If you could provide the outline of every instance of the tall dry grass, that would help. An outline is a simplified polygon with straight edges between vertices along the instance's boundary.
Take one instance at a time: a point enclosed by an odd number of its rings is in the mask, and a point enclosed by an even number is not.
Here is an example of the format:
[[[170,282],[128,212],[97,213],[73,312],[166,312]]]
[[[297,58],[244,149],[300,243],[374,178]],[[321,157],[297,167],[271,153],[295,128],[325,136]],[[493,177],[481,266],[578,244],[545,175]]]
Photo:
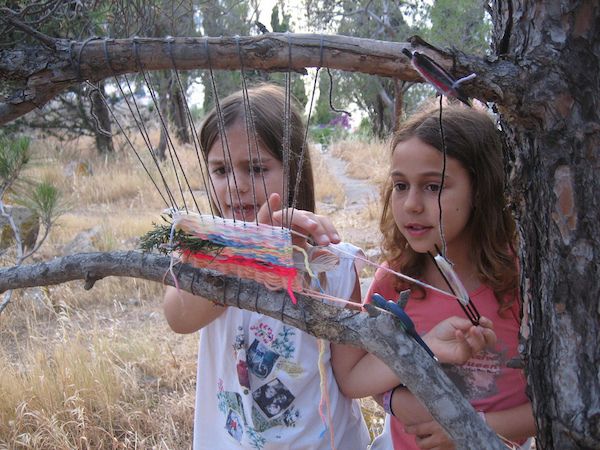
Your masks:
[[[161,311],[162,286],[134,279],[105,279],[97,282],[93,290],[87,291],[77,282],[16,292],[11,305],[0,317],[0,448],[45,449],[149,448],[182,449],[190,447],[192,433],[197,335],[178,336],[168,329]],[[91,140],[82,138],[72,144],[48,140],[34,142],[36,162],[27,174],[31,179],[52,181],[60,188],[68,211],[58,221],[35,260],[43,260],[81,249],[103,251],[135,248],[139,237],[157,221],[165,205],[130,151],[121,151],[107,158],[96,155]],[[344,204],[344,188],[336,180],[319,154],[314,154],[318,201],[322,204]],[[370,205],[356,217],[346,217],[343,210],[336,209],[332,217],[343,235],[348,230],[375,229],[376,205]],[[189,181],[201,208],[209,209],[200,176],[192,176]],[[380,428],[381,410],[370,404],[365,406],[365,413],[374,430]],[[198,167],[195,152],[189,147],[179,152],[185,167]],[[175,186],[175,175],[166,163],[163,169],[170,185]],[[0,257],[0,265],[11,264],[9,253]],[[355,143],[355,153],[371,147]],[[145,155],[144,161],[149,168],[154,163]],[[185,193],[186,201],[191,205],[191,194]]]
[[[385,181],[388,173],[391,153],[388,142],[376,140],[366,141],[350,138],[332,144],[329,151],[335,156],[347,162],[347,174],[354,178],[372,180],[373,184],[380,185]]]

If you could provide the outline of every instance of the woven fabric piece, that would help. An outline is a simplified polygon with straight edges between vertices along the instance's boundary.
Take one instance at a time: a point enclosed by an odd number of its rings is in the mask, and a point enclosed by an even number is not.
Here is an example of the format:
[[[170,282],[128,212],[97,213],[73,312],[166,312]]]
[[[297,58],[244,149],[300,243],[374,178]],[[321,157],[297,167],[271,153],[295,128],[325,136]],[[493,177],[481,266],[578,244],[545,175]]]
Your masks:
[[[177,213],[173,217],[174,230],[181,230],[190,235],[223,246],[218,252],[203,253],[199,252],[183,252],[192,265],[203,268],[210,268],[223,273],[257,281],[272,289],[301,290],[302,286],[301,278],[294,265],[291,233],[288,229],[250,222],[236,221],[208,215],[188,214]]]

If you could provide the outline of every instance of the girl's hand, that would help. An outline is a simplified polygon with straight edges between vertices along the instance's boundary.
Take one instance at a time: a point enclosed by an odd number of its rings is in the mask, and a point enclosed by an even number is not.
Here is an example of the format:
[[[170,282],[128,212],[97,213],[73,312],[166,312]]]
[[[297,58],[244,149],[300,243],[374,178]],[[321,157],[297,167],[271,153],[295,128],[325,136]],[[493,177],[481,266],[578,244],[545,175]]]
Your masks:
[[[277,227],[283,225],[290,226],[294,230],[312,239],[316,245],[326,246],[332,243],[339,243],[340,239],[335,228],[329,218],[325,216],[317,215],[309,211],[288,208],[282,210],[282,202],[279,194],[273,193],[269,197],[266,203],[262,205],[257,214],[257,219],[259,223],[272,224]],[[293,243],[304,248],[307,246],[306,239],[293,234]],[[287,223],[291,217],[292,221],[290,225]],[[269,207],[272,215],[269,219]]]
[[[455,450],[455,445],[442,427],[434,420],[413,425],[407,425],[405,428],[406,433],[415,435],[415,442],[420,449],[435,450]]]
[[[423,338],[440,362],[452,364],[463,364],[476,354],[486,348],[493,347],[496,342],[496,335],[493,330],[493,325],[492,321],[484,317],[480,318],[479,326],[474,326],[468,319],[454,316],[441,322],[437,325],[428,333]]]

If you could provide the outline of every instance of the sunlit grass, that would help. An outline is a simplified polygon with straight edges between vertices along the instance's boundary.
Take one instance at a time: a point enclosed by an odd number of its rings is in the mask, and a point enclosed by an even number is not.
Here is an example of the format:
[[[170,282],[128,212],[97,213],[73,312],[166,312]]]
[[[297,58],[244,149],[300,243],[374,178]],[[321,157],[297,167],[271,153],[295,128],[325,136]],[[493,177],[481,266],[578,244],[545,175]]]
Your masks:
[[[17,365],[7,353],[0,353],[0,395],[3,400],[0,404],[0,443],[13,447],[37,449],[44,448],[111,448],[118,443],[124,448],[144,444],[151,447],[162,443],[171,448],[184,448],[191,439],[194,380],[194,354],[197,340],[155,333],[156,324],[140,322],[134,330],[121,329],[114,333],[107,333],[106,327],[81,326],[58,320],[59,338],[54,338],[32,333],[25,342],[18,342],[21,357]]]

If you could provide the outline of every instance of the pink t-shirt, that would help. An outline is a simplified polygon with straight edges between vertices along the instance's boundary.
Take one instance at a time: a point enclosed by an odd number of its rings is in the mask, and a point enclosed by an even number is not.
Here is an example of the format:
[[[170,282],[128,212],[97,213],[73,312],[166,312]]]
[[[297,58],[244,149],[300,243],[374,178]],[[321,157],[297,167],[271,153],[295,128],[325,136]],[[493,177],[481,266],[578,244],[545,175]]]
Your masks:
[[[461,366],[452,366],[445,372],[470,402],[476,410],[487,412],[506,410],[523,404],[529,401],[525,393],[526,383],[522,370],[506,368],[506,362],[518,355],[519,313],[519,305],[516,301],[509,310],[503,312],[503,317],[498,315],[498,303],[493,292],[489,287],[483,285],[469,294],[480,314],[492,320],[497,338],[497,344],[493,349],[483,351]],[[441,321],[451,316],[465,317],[465,314],[456,300],[428,290],[424,299],[417,298],[422,294],[416,291],[410,298],[404,309],[413,321],[420,335],[424,335]],[[397,301],[400,294],[394,289],[394,276],[379,268],[366,296],[369,302],[373,293],[378,293],[387,299]],[[400,420],[392,417],[391,424],[392,438],[395,449],[410,450],[418,450],[414,436],[404,433],[404,426]]]

